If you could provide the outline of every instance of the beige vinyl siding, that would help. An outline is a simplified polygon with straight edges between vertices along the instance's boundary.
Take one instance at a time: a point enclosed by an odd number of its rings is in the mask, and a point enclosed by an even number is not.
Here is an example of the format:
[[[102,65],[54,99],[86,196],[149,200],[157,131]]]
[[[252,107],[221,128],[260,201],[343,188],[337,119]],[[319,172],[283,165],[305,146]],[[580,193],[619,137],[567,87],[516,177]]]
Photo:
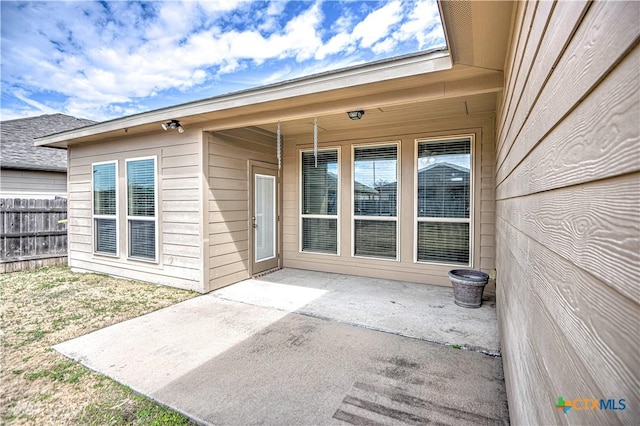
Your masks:
[[[71,147],[69,159],[69,197],[71,201],[69,213],[69,265],[76,270],[91,271],[204,292],[202,273],[202,244],[200,187],[202,144],[202,133],[198,128],[181,134],[159,130],[157,134]],[[159,258],[157,263],[132,260],[127,259],[127,237],[125,171],[125,159],[157,155],[158,219],[157,235],[159,246]],[[118,198],[119,254],[117,258],[93,254],[91,163],[118,160],[119,193]]]
[[[55,198],[56,196],[67,197],[67,176],[66,172],[56,172],[27,170],[7,169],[0,169],[0,198],[29,198],[40,199]]]
[[[208,255],[209,291],[250,277],[249,223],[251,216],[249,209],[249,160],[277,164],[274,134],[255,128],[245,128],[205,134],[208,150],[208,225],[206,231],[209,237]]]
[[[415,225],[414,201],[415,156],[415,139],[473,134],[475,138],[473,170],[475,174],[473,232],[473,267],[490,272],[494,267],[494,195],[494,134],[495,118],[493,113],[455,115],[441,119],[416,122],[400,123],[392,128],[382,128],[368,122],[367,127],[354,125],[354,131],[333,133],[319,130],[320,148],[340,147],[341,186],[339,220],[340,256],[299,252],[300,177],[299,158],[300,149],[311,149],[313,141],[313,131],[310,125],[308,134],[288,136],[284,146],[283,185],[283,263],[285,267],[298,268],[450,286],[447,273],[454,266],[419,263],[414,263]],[[351,253],[352,241],[351,190],[352,144],[386,143],[390,141],[400,141],[399,215],[398,219],[399,247],[399,261],[392,261],[352,257]],[[319,127],[323,126],[320,118]]]
[[[586,424],[637,424],[640,414],[636,401],[640,400],[640,354],[637,350],[640,303],[640,148],[640,81],[638,77],[640,62],[639,36],[640,2],[521,2],[514,16],[514,32],[506,65],[506,86],[499,116],[496,185],[497,292],[503,356],[511,422],[515,424],[565,424],[571,421]],[[574,411],[566,415],[551,406],[560,395],[566,398],[627,399],[624,411]]]

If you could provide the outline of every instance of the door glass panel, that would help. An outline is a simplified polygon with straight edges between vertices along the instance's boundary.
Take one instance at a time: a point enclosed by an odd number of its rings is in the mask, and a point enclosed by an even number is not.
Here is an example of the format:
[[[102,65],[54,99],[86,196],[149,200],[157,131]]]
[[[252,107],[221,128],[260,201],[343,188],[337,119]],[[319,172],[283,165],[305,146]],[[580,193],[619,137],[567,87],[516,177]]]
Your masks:
[[[276,225],[275,209],[276,181],[274,176],[263,175],[255,174],[255,210],[254,215],[255,219],[254,223],[255,241],[255,261],[258,262],[276,257],[275,243]]]

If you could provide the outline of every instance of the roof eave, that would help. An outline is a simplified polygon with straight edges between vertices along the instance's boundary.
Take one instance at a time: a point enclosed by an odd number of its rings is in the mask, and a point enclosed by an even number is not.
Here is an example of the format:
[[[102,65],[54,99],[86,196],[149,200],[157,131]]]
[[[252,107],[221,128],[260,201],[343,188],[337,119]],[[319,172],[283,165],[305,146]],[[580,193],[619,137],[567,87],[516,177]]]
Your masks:
[[[120,118],[77,129],[37,138],[35,142],[36,146],[47,146],[66,147],[69,142],[80,141],[86,137],[113,132],[162,121],[246,106],[328,91],[336,90],[354,86],[442,71],[451,69],[453,65],[449,50],[441,49],[433,51],[424,52],[356,66],[336,71],[328,72],[298,79],[228,94]]]
[[[1,169],[22,170],[37,171],[52,172],[67,173],[67,166],[58,166],[38,165],[30,164],[14,163],[10,163],[4,162],[0,164]]]

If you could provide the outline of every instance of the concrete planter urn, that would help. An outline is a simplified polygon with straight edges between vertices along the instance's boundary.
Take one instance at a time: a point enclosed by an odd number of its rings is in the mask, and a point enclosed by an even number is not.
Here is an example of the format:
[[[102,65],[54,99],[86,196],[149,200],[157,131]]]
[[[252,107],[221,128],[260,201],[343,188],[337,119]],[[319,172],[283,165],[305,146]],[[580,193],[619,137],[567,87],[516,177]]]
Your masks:
[[[479,308],[482,303],[482,297],[484,289],[489,279],[489,275],[480,271],[469,269],[457,269],[449,271],[448,275],[452,283],[454,295],[454,302],[459,306],[467,308]]]

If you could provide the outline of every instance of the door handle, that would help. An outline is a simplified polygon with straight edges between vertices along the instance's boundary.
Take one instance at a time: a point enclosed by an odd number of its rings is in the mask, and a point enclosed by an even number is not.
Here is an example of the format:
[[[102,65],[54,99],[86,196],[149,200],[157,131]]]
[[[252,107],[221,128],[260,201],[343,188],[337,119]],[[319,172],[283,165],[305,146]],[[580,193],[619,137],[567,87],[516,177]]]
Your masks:
[[[252,227],[256,229],[257,229],[256,218],[254,215],[252,218]]]

